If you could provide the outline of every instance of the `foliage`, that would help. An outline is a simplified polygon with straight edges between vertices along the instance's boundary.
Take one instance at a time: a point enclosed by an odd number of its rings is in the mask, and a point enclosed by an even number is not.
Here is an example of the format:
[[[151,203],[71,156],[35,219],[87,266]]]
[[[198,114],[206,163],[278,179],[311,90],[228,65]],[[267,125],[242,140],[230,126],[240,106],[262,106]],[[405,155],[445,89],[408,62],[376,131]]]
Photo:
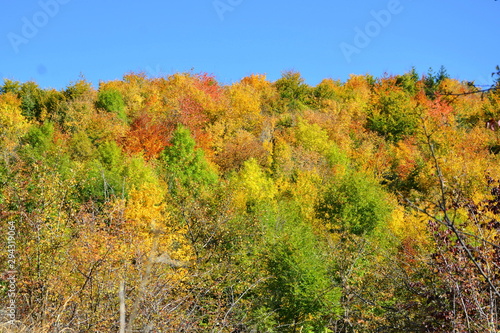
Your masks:
[[[423,81],[424,85],[424,89],[427,96],[432,99],[435,98],[436,93],[440,92],[439,86],[445,79],[450,78],[444,66],[441,66],[438,72],[436,72],[431,68],[429,68],[428,72]]]
[[[252,74],[233,84],[221,84],[212,74],[179,73],[153,79],[142,73],[128,73],[120,80],[101,82],[97,91],[83,77],[62,90],[42,89],[37,83],[6,80],[0,87],[0,228],[5,236],[14,222],[16,231],[16,322],[10,322],[0,313],[0,332],[106,332],[111,331],[210,332],[496,332],[499,324],[499,192],[499,131],[485,127],[485,122],[498,120],[500,100],[498,89],[481,91],[471,83],[451,79],[444,69],[419,77],[415,68],[405,74],[375,78],[369,75],[351,75],[346,82],[326,78],[314,87],[307,85],[299,72],[286,72],[273,83],[264,75]],[[0,306],[8,306],[9,252],[0,252]]]
[[[170,143],[171,145],[166,148],[162,154],[163,159],[166,167],[169,181],[169,187],[173,192],[178,184],[187,188],[199,186],[207,186],[213,184],[217,181],[217,175],[205,158],[202,150],[195,147],[195,141],[191,136],[190,130],[179,124],[172,136]]]
[[[22,115],[21,106],[21,102],[13,93],[7,93],[0,95],[0,146],[7,148],[11,147],[16,144],[21,136],[25,133],[29,126],[26,118]]]
[[[371,232],[387,220],[390,213],[390,205],[384,197],[383,189],[371,178],[360,172],[348,174],[335,183],[331,185],[324,195],[318,207],[318,215],[325,223],[329,225],[332,231],[348,231],[354,234],[360,235]]]
[[[375,94],[373,95],[371,104],[368,110],[368,117],[367,128],[376,132],[384,136],[388,140],[397,142],[405,136],[414,134],[419,122],[419,115],[418,110],[407,93],[401,89],[396,88],[390,80],[385,80],[375,86]]]
[[[418,74],[415,68],[413,67],[411,71],[402,75],[396,77],[396,85],[400,86],[401,87],[408,93],[412,95],[415,95],[419,90],[418,84],[419,78]]]
[[[109,112],[113,112],[117,114],[121,119],[126,120],[125,108],[125,104],[123,98],[121,94],[118,90],[112,89],[107,90],[99,91],[98,96],[96,103],[96,107],[103,109]]]
[[[310,91],[310,87],[306,84],[305,84],[304,80],[298,72],[289,71],[282,74],[282,77],[275,82],[275,86],[283,102],[285,107],[293,111],[305,109],[309,101]]]

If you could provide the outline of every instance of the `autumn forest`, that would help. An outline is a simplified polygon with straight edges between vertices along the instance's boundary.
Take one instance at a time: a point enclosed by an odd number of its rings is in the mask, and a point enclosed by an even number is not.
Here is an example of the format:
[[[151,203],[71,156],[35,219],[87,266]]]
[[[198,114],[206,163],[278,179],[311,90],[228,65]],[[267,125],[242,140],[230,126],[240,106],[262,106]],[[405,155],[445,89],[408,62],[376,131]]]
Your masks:
[[[442,68],[420,76],[415,69],[401,75],[352,75],[344,82],[327,78],[315,86],[308,85],[299,72],[287,71],[274,82],[256,73],[231,84],[223,84],[207,73],[179,73],[163,77],[152,77],[139,73],[128,73],[120,80],[101,82],[96,88],[83,77],[60,90],[40,88],[35,82],[3,81],[0,92],[0,332],[347,332],[500,332],[500,72],[495,74],[496,84],[487,89],[454,79]]]

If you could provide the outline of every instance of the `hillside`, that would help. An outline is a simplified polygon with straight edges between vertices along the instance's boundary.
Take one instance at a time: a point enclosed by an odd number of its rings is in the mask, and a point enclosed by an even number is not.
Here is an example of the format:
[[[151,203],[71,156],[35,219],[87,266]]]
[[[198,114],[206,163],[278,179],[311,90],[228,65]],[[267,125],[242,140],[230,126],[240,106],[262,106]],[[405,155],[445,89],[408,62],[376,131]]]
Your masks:
[[[500,131],[500,89],[479,92],[475,84],[449,78],[444,70],[421,77],[414,72],[379,78],[353,75],[345,82],[326,79],[316,86],[308,86],[297,72],[286,72],[275,82],[268,81],[265,75],[251,75],[231,85],[220,84],[213,75],[184,73],[154,79],[134,72],[117,81],[101,82],[97,90],[83,78],[62,90],[42,89],[34,82],[5,81],[0,87],[0,218],[2,238],[0,289],[0,332],[150,332],[498,332],[500,328],[500,219]]]

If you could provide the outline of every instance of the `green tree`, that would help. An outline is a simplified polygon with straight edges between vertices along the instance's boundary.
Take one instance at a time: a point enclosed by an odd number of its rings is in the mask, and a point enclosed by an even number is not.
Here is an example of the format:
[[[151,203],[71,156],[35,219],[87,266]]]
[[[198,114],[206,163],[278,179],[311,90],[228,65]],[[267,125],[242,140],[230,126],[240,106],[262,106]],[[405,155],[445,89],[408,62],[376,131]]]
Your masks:
[[[218,178],[216,173],[206,160],[204,153],[200,148],[196,148],[196,144],[190,133],[189,129],[179,124],[177,128],[174,132],[169,146],[163,151],[162,156],[166,167],[170,190],[175,192],[175,186],[180,185],[186,188],[195,188],[201,186],[211,185],[216,183]]]
[[[311,88],[306,84],[304,80],[298,72],[288,71],[289,72],[284,72],[281,78],[277,80],[274,84],[286,108],[293,111],[296,110],[301,110],[305,108],[309,101],[311,94]]]
[[[329,320],[336,317],[340,300],[340,290],[333,284],[328,271],[328,261],[322,249],[323,245],[313,231],[312,227],[302,219],[293,202],[282,201],[279,208],[273,215],[265,217],[262,222],[267,230],[265,237],[266,243],[262,252],[264,268],[269,276],[263,286],[262,295],[263,299],[262,303],[274,316],[277,323],[274,327],[260,328],[264,330],[274,329],[278,332],[325,332]],[[264,309],[260,307],[260,312]]]
[[[103,109],[109,112],[116,113],[121,119],[126,120],[125,107],[125,103],[123,99],[122,95],[118,90],[114,89],[109,89],[105,90],[99,91],[98,96],[96,103],[96,107]]]
[[[390,141],[396,142],[402,139],[404,136],[411,135],[415,132],[420,118],[417,109],[409,95],[401,88],[394,85],[393,80],[385,80],[376,87],[370,104],[368,110],[367,128],[378,133]]]
[[[415,95],[418,91],[417,83],[419,80],[419,76],[415,68],[413,67],[410,72],[406,73],[402,75],[398,75],[396,78],[396,84],[401,87],[408,93],[412,95]]]
[[[439,90],[439,86],[441,82],[449,77],[449,76],[444,66],[441,66],[439,72],[434,72],[433,68],[429,68],[428,72],[423,81],[424,83],[424,89],[426,94],[430,99],[434,99],[436,96],[436,94]]]
[[[85,162],[85,163],[79,175],[78,186],[80,190],[80,194],[82,201],[93,200],[99,203],[103,203],[109,201],[114,196],[122,196],[126,195],[125,161],[120,147],[113,141],[109,141],[101,144],[97,149],[97,153],[95,158]]]
[[[365,174],[359,172],[354,173],[349,173],[337,182],[331,185],[320,202],[317,209],[318,217],[328,224],[332,231],[347,231],[357,235],[361,235],[370,233],[388,219],[391,211],[391,207],[387,201],[384,191],[381,186]]]

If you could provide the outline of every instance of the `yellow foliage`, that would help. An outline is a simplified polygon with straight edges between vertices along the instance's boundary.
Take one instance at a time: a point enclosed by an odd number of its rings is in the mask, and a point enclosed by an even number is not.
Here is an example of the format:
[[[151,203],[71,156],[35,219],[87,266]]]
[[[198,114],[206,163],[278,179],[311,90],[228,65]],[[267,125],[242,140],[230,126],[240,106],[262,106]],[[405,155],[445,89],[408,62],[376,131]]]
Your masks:
[[[29,124],[21,112],[21,101],[14,93],[6,93],[1,95],[0,96],[0,145],[10,147],[16,144],[21,136],[27,131]]]
[[[315,208],[320,196],[321,182],[321,177],[317,173],[304,171],[305,172],[298,172],[296,177],[295,184],[291,188],[291,192],[300,211],[304,217],[308,220],[313,221],[315,214]]]
[[[192,250],[185,236],[187,232],[186,228],[175,224],[172,220],[172,216],[168,210],[169,207],[165,201],[166,193],[159,186],[152,184],[148,184],[137,189],[133,189],[130,193],[130,197],[127,204],[125,216],[129,221],[130,232],[137,235],[137,243],[142,243],[144,252],[150,250],[155,239],[158,241],[158,251],[166,255],[175,260],[179,260],[186,262],[192,259],[193,255]]]
[[[393,147],[394,151],[396,166],[396,172],[399,178],[405,179],[414,171],[417,166],[417,163],[420,157],[419,152],[415,144],[414,140],[410,139],[404,139],[399,142]]]
[[[236,83],[227,88],[227,93],[229,97],[231,106],[229,110],[227,110],[223,116],[229,123],[230,131],[238,129],[243,129],[251,131],[262,121],[260,97],[257,92],[252,86],[239,83]]]
[[[306,121],[302,119],[299,119],[296,129],[296,137],[299,145],[302,145],[305,149],[317,152],[322,154],[326,152],[331,145],[329,141],[328,135],[326,131],[316,124],[311,124]]]
[[[95,113],[90,116],[88,122],[82,125],[89,137],[94,143],[102,143],[108,141],[118,141],[126,135],[127,129],[127,125],[122,121],[117,118],[114,114],[105,112],[107,113]]]
[[[337,93],[340,98],[344,101],[344,107],[349,114],[351,114],[356,121],[360,120],[363,118],[362,114],[366,108],[370,99],[371,91],[370,87],[367,80],[367,76],[357,75],[350,75],[349,79],[348,79],[344,85],[339,87]]]
[[[277,191],[276,187],[272,179],[268,178],[254,158],[251,158],[243,163],[243,167],[239,174],[236,176],[236,180],[237,189],[234,198],[234,205],[239,208],[245,208],[248,203],[268,202],[275,198]]]
[[[275,171],[275,173],[281,175],[285,176],[289,176],[293,170],[294,166],[292,147],[282,138],[278,137],[276,140],[275,145],[272,156],[273,160],[273,164]]]
[[[253,87],[258,91],[264,91],[272,87],[272,84],[267,80],[266,75],[260,74],[252,74],[251,76],[245,77],[241,79],[241,83],[249,85]]]
[[[169,215],[166,211],[166,208],[164,200],[165,193],[156,186],[152,185],[148,185],[147,187],[143,187],[139,189],[133,189],[130,193],[130,198],[127,205],[126,217],[134,222],[137,227],[143,230],[146,230],[150,232],[154,232],[168,221]]]
[[[254,74],[249,76],[242,79],[241,82],[242,84],[247,85],[253,87],[255,91],[259,93],[260,97],[264,99],[273,97],[277,93],[271,82],[267,81],[266,75]]]
[[[211,148],[216,154],[222,151],[224,147],[225,143],[228,138],[227,131],[227,122],[221,119],[207,126],[207,131],[211,139]]]
[[[400,241],[404,243],[410,242],[413,245],[419,247],[424,247],[428,245],[430,240],[427,227],[428,217],[418,214],[413,211],[409,212],[399,205],[393,211],[390,219],[388,223],[389,228]]]
[[[266,79],[266,75],[254,74],[249,76],[242,79],[240,84],[251,86],[257,93],[256,97],[258,97],[261,103],[262,111],[270,112],[271,105],[276,102],[278,98],[278,94],[276,89],[271,82]]]

